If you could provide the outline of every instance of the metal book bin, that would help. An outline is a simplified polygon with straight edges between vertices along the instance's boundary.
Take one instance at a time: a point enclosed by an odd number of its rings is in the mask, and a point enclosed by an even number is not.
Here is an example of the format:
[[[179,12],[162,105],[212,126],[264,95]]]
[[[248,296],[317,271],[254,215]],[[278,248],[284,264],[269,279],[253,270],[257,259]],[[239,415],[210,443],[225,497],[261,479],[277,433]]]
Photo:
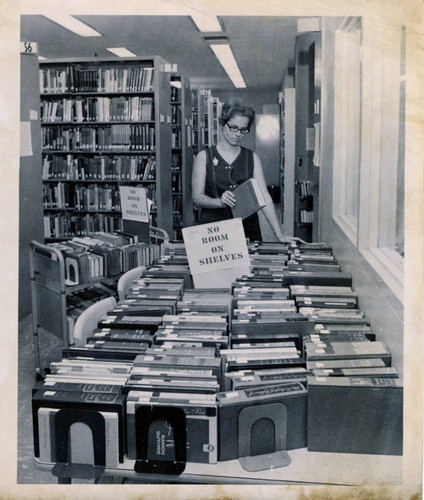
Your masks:
[[[67,297],[70,293],[82,290],[91,286],[97,282],[105,281],[109,278],[104,277],[95,279],[83,284],[67,286],[65,282],[65,262],[61,252],[55,248],[32,240],[30,244],[30,272],[33,330],[35,358],[35,370],[42,378],[45,374],[41,366],[39,334],[39,329],[43,328],[63,341],[64,347],[69,346],[69,331],[73,324],[73,320],[67,317]],[[165,230],[155,227],[150,227],[150,240],[152,244],[169,243],[169,237]],[[120,276],[108,279],[114,280]]]

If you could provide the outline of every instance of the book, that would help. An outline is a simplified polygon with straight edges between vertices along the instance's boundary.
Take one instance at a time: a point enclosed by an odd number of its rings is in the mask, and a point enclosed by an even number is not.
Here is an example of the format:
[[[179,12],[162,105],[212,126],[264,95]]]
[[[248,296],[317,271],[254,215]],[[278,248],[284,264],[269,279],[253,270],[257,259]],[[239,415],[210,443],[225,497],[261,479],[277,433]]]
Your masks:
[[[399,378],[398,371],[393,367],[371,367],[367,368],[338,368],[316,369],[312,370],[312,374],[316,377],[336,377],[340,376],[345,377],[367,377],[390,378]]]
[[[403,446],[403,388],[401,379],[374,377],[367,378],[355,377],[311,377],[307,378],[308,390],[308,451],[346,453],[401,455]]]
[[[161,378],[153,378],[131,379],[126,383],[123,389],[123,393],[136,390],[143,391],[156,391],[177,392],[188,393],[186,392],[205,394],[214,394],[220,391],[220,386],[216,379],[203,380],[175,378],[168,376]]]
[[[147,462],[153,462],[156,467],[156,472],[161,471],[162,467],[166,467],[166,462],[217,463],[218,440],[217,431],[217,407],[214,394],[212,400],[205,399],[205,395],[198,395],[202,399],[194,399],[192,394],[183,395],[157,392],[163,397],[150,397],[148,393],[138,393],[134,390],[129,394],[127,405],[128,458],[138,460],[143,458]],[[146,439],[139,439],[141,434]]]
[[[67,459],[70,463],[94,465],[94,448],[91,430],[82,422],[75,422],[70,426]],[[60,410],[57,408],[39,408],[38,413],[40,461],[52,463],[57,461],[56,450],[56,439],[55,416]],[[118,414],[111,412],[98,412],[104,420],[105,460],[105,467],[117,467],[119,462],[119,437]]]
[[[266,204],[264,196],[257,180],[253,178],[251,178],[236,187],[233,191],[236,201],[235,206],[231,208],[234,219],[235,218],[239,217],[243,219],[246,218],[262,209]]]
[[[56,413],[55,421],[56,437],[59,430],[64,440],[56,444],[56,451],[60,450],[61,454],[60,458],[56,456],[57,461],[67,462],[67,450],[69,450],[69,442],[66,437],[72,423],[83,421],[89,426],[93,434],[93,443],[101,449],[101,443],[105,441],[105,436],[102,432],[101,422],[105,420],[101,413],[106,412],[116,414],[118,425],[119,461],[122,461],[125,450],[125,396],[121,394],[93,393],[84,393],[77,391],[54,391],[46,388],[35,393],[32,398],[32,407],[34,442],[34,453],[35,457],[40,457],[38,412],[40,408],[51,408],[61,410]],[[61,412],[61,419],[57,418]]]
[[[230,460],[239,458],[243,456],[254,456],[272,453],[282,449],[277,446],[278,438],[283,431],[285,419],[287,424],[286,449],[302,448],[306,446],[307,429],[307,391],[301,383],[285,383],[257,388],[217,393],[218,406],[219,444],[219,460]],[[241,446],[243,440],[247,446]]]
[[[319,369],[329,369],[352,368],[365,368],[376,367],[383,368],[387,366],[383,359],[379,358],[369,358],[365,359],[347,359],[333,360],[311,361],[307,361],[306,366],[308,371]]]
[[[383,359],[387,366],[391,366],[391,354],[388,348],[384,343],[376,341],[372,342],[321,342],[320,343],[308,342],[304,344],[307,361],[335,360],[340,359],[359,359],[376,358]]]
[[[245,375],[228,377],[230,384],[229,390],[236,391],[240,389],[247,389],[267,385],[271,385],[291,382],[300,382],[306,384],[307,373],[305,368],[299,367],[288,369],[272,370],[276,373],[270,373],[262,374],[260,370],[252,371],[252,375]],[[233,372],[225,375],[232,375],[238,372]],[[271,370],[265,370],[263,371],[271,372]],[[226,386],[227,388],[227,383],[225,379]]]

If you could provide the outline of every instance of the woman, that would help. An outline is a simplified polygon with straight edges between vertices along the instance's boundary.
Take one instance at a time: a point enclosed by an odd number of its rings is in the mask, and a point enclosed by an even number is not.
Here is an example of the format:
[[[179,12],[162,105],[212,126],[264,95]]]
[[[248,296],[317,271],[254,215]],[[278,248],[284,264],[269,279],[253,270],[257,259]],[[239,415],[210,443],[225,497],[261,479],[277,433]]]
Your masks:
[[[258,154],[239,145],[243,135],[248,134],[255,117],[255,111],[241,100],[236,98],[231,98],[223,105],[221,117],[219,119],[221,130],[221,138],[217,145],[200,152],[195,159],[192,177],[193,202],[201,208],[199,225],[233,218],[231,209],[235,204],[235,198],[232,192],[236,186],[253,177],[258,181],[267,205],[262,209],[275,235],[279,241],[284,243],[300,240],[284,235],[279,225],[272,200],[268,192],[265,181],[262,167]],[[256,213],[242,220],[246,236],[251,240],[262,240],[258,215]]]

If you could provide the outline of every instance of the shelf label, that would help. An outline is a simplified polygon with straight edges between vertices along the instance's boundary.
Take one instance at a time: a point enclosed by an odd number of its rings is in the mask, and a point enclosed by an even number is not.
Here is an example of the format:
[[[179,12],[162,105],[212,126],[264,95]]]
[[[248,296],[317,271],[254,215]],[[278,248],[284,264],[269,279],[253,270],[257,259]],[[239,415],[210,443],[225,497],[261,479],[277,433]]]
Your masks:
[[[130,220],[140,222],[149,222],[149,216],[146,192],[145,188],[139,187],[123,186],[119,186],[121,203],[122,215],[122,220]]]

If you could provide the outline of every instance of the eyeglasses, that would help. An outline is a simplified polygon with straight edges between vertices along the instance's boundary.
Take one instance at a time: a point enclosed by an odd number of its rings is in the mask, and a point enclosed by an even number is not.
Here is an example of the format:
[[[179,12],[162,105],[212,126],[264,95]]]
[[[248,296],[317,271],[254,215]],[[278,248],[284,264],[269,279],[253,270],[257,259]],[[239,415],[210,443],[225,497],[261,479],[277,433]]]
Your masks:
[[[227,121],[226,124],[231,132],[235,133],[239,132],[244,135],[249,133],[250,132],[250,128],[246,127],[239,128],[238,126],[234,125],[229,125]]]

